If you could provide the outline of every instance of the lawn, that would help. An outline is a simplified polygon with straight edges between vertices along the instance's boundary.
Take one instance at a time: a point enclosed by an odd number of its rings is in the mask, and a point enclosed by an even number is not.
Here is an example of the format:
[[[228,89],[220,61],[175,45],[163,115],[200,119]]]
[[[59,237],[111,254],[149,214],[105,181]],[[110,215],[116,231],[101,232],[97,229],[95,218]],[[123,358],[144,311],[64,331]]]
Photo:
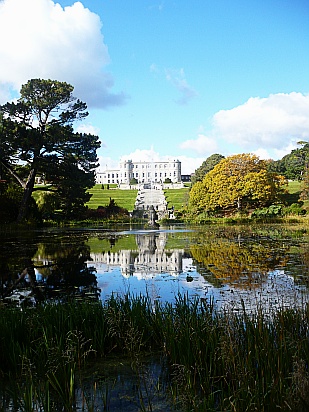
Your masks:
[[[130,211],[133,211],[136,198],[137,194],[137,190],[122,190],[111,187],[107,190],[106,186],[103,190],[101,184],[98,184],[88,191],[93,195],[87,205],[90,209],[96,209],[100,206],[104,206],[109,205],[110,199],[114,199],[117,206],[122,207]]]
[[[136,198],[137,194],[137,190],[121,190],[114,187],[106,188],[102,189],[102,184],[98,184],[88,191],[92,194],[92,197],[87,204],[89,208],[95,209],[99,206],[105,206],[109,204],[110,198],[114,199],[117,205],[126,209],[130,211],[133,211]],[[188,203],[189,189],[188,187],[180,189],[169,189],[164,191],[169,209],[174,205],[175,210],[179,210]]]
[[[187,206],[189,197],[189,189],[187,186],[186,188],[178,189],[170,189],[164,190],[164,195],[165,193],[166,200],[168,203],[168,208],[172,208],[173,205],[175,209],[175,210],[179,210],[186,206]]]
[[[300,181],[289,181],[288,184],[288,190],[290,194],[300,193],[302,189],[302,182]]]

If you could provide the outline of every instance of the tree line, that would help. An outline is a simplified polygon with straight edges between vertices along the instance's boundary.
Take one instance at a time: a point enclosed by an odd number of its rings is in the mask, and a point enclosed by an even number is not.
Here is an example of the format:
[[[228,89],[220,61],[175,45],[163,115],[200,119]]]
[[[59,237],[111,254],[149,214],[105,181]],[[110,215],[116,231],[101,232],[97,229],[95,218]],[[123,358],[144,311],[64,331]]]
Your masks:
[[[239,212],[253,215],[257,209],[268,208],[268,213],[280,213],[279,205],[283,203],[283,198],[287,191],[288,180],[301,180],[303,184],[300,199],[304,200],[308,198],[309,190],[308,156],[309,152],[309,144],[305,142],[300,142],[301,147],[293,151],[278,161],[264,160],[253,154],[241,154],[225,157],[219,154],[214,154],[207,158],[195,172],[192,178],[192,186],[189,199],[189,211],[195,215],[222,216]],[[303,203],[299,203],[295,209],[300,210]]]

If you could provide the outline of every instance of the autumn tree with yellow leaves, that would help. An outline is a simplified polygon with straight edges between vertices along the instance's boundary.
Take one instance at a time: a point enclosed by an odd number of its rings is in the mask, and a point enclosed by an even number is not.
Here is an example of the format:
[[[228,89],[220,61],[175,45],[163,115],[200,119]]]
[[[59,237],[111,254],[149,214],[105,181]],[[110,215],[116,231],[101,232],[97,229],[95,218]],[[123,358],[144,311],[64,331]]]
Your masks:
[[[239,154],[225,158],[208,173],[201,182],[194,184],[190,192],[189,206],[194,213],[221,211],[238,211],[250,208],[251,209],[267,206],[279,201],[281,196],[285,191],[284,187],[287,183],[286,179],[282,176],[267,170],[267,161],[261,160],[258,156],[251,154]]]

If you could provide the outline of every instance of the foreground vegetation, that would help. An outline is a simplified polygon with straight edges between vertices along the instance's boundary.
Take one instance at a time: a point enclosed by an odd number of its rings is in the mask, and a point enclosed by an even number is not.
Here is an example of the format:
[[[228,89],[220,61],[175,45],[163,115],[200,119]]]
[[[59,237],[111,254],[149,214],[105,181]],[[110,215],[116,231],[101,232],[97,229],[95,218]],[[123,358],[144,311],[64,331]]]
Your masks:
[[[283,310],[270,315],[262,311],[251,317],[247,313],[217,312],[211,302],[197,300],[191,303],[184,297],[179,296],[174,305],[156,302],[154,307],[148,297],[127,297],[121,298],[112,298],[104,303],[51,305],[23,310],[1,307],[0,325],[2,336],[0,343],[1,410],[6,410],[10,401],[16,410],[25,411],[75,411],[77,397],[84,399],[83,407],[85,411],[96,410],[99,396],[101,400],[101,410],[109,410],[108,386],[101,380],[105,364],[98,361],[113,354],[117,355],[119,364],[125,357],[130,359],[132,370],[139,377],[137,386],[138,400],[137,410],[155,410],[155,403],[159,392],[170,404],[170,410],[195,411],[273,411],[278,410],[307,411],[309,407],[309,340],[309,307]],[[161,370],[166,372],[159,376],[155,384],[146,379],[144,356],[160,354]],[[84,374],[91,359],[97,360],[96,373]]]

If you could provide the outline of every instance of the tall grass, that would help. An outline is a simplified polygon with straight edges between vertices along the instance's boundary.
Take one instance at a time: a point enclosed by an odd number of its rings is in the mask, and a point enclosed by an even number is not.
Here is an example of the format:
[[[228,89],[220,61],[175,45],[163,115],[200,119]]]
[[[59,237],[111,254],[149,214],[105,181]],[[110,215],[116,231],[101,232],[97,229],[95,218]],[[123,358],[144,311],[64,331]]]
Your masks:
[[[95,401],[93,397],[99,396],[107,411],[110,387],[106,386],[99,392],[94,380],[90,396],[85,381],[85,369],[91,360],[97,362],[98,373],[102,364],[100,360],[112,354],[130,359],[133,373],[138,374],[138,410],[154,410],[155,391],[164,390],[176,410],[209,411],[271,411],[280,410],[307,411],[309,407],[309,308],[281,310],[266,316],[261,309],[255,316],[247,314],[244,308],[241,313],[216,311],[212,302],[201,300],[188,301],[187,296],[178,296],[175,304],[152,303],[148,297],[113,297],[104,303],[51,305],[22,310],[2,308],[0,320],[0,375],[2,379],[2,392],[0,410],[5,410],[5,402],[8,398],[22,410],[63,410],[70,411],[76,410],[76,396],[83,392],[84,410],[94,410]],[[166,372],[165,381],[149,379],[142,359],[148,353],[161,355],[161,366]],[[10,386],[10,393],[4,383],[7,379],[15,384]]]

